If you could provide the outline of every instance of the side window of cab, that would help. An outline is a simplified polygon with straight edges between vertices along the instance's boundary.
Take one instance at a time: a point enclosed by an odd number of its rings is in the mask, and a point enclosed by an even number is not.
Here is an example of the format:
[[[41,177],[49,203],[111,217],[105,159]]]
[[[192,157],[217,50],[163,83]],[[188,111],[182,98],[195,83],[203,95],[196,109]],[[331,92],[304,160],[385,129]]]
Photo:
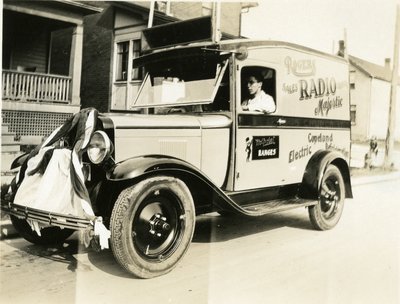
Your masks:
[[[276,73],[274,69],[256,66],[246,66],[241,69],[241,109],[243,112],[268,114],[276,112]]]

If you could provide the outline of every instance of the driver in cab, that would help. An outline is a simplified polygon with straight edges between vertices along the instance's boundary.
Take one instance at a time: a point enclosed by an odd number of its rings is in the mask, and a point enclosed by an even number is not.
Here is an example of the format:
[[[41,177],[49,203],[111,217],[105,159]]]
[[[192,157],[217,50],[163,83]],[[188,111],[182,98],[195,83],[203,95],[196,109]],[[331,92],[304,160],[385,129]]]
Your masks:
[[[247,83],[247,87],[249,95],[248,99],[242,102],[241,106],[243,111],[259,112],[266,113],[270,113],[274,112],[276,108],[275,103],[273,97],[267,94],[262,90],[263,78],[261,74],[255,74],[250,76],[246,78]]]

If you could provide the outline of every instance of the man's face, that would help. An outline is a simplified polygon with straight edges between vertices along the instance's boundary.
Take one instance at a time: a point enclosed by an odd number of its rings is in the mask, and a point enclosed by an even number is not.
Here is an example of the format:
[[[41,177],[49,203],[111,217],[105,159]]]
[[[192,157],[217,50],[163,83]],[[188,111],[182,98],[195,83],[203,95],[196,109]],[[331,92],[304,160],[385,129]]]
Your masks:
[[[247,84],[248,90],[250,95],[254,95],[255,94],[259,91],[261,90],[262,83],[257,80],[254,76],[250,76],[247,80]]]

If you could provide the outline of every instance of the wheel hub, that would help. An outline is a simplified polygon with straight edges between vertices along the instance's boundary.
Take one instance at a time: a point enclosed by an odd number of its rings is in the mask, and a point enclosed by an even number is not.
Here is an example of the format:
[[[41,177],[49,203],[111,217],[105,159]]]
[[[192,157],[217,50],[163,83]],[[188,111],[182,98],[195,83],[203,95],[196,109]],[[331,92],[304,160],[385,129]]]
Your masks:
[[[170,231],[171,227],[169,223],[167,221],[166,217],[163,216],[159,213],[157,213],[153,215],[149,221],[150,228],[149,233],[158,237],[161,237],[164,233],[168,233]]]
[[[322,211],[326,214],[330,214],[335,212],[336,211],[338,199],[339,199],[338,194],[336,189],[338,185],[338,184],[337,180],[331,185],[333,189],[332,191],[325,182],[322,185],[322,197],[324,198],[322,207]]]
[[[171,255],[176,249],[180,241],[180,237],[184,230],[183,222],[181,218],[182,210],[180,204],[172,199],[175,197],[170,196],[168,192],[160,192],[148,197],[142,204],[142,208],[139,209],[136,216],[133,221],[132,230],[132,236],[134,239],[134,244],[142,256],[147,259],[159,261]]]

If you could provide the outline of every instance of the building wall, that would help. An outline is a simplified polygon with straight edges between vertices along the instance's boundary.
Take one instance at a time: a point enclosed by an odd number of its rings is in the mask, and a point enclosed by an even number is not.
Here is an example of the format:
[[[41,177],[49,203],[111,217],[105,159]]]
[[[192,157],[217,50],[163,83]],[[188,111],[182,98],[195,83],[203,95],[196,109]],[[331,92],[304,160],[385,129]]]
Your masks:
[[[243,5],[239,2],[234,2],[228,3],[230,2],[226,3],[222,3],[221,6],[221,31],[235,36],[239,36],[240,34],[241,16],[241,5]]]
[[[369,127],[369,123],[371,92],[371,78],[364,73],[357,69],[353,69],[354,71],[354,79],[350,80],[354,83],[354,89],[350,89],[350,99],[351,105],[356,105],[356,122],[351,126],[352,136],[352,140],[364,140],[368,138]]]
[[[371,105],[370,128],[369,137],[375,136],[379,139],[385,139],[387,135],[389,113],[389,109],[391,89],[391,83],[377,79],[373,79],[372,83],[371,96]],[[396,141],[400,141],[400,117],[399,110],[397,110],[395,122],[396,122],[394,137]],[[400,88],[398,85],[397,92],[397,96],[396,109],[399,109],[400,105]]]
[[[40,73],[47,73],[47,62],[49,46],[49,23],[45,19],[31,16],[6,10],[4,10],[3,29],[3,49],[5,54],[3,54],[3,68],[8,69],[17,70],[18,67],[26,67],[35,68],[35,72]],[[18,26],[22,24],[25,26]]]
[[[147,22],[143,19],[141,15],[131,15],[128,19],[125,13],[119,10],[115,13],[115,26],[123,26],[114,30],[114,42],[112,47],[113,51],[112,52],[113,56],[112,61],[116,62],[116,44],[122,42],[126,42],[134,40],[141,40],[141,31],[147,27]],[[113,64],[111,80],[111,90],[112,94],[111,99],[111,110],[130,110],[131,106],[135,100],[136,96],[141,84],[141,80],[130,80],[128,75],[128,80],[122,81],[115,80],[116,74],[116,64]],[[129,60],[128,67],[128,71],[131,64]],[[132,48],[128,51],[131,52]]]
[[[352,139],[354,140],[365,141],[374,136],[381,140],[385,139],[387,135],[389,109],[390,95],[390,82],[385,81],[378,79],[372,78],[361,71],[357,70],[355,77],[355,89],[350,90],[351,98],[351,105],[356,105],[356,124],[352,125]],[[395,121],[396,123],[394,136],[396,141],[400,141],[400,109],[400,85],[397,90],[396,117]]]
[[[82,108],[93,107],[102,112],[107,112],[111,109],[109,103],[110,98],[111,70],[111,52],[113,45],[112,40],[113,34],[111,29],[107,29],[103,27],[98,26],[97,22],[101,14],[96,14],[94,15],[86,16],[84,20],[82,73],[81,84],[81,100]]]
[[[177,18],[184,20],[200,17],[203,15],[202,12],[202,3],[197,1],[198,2],[171,2],[171,15]]]
[[[387,122],[388,115],[390,95],[390,83],[377,79],[372,79],[371,88],[371,103],[370,126],[369,131],[368,138],[375,136],[379,139],[385,139],[388,125],[388,120]]]
[[[198,2],[171,2],[171,14],[175,17],[184,20],[201,17],[202,16],[211,15],[212,11],[212,2]],[[221,3],[221,24],[220,24],[222,32],[236,36],[240,36],[240,26],[241,4],[240,2],[228,2],[224,3]]]

